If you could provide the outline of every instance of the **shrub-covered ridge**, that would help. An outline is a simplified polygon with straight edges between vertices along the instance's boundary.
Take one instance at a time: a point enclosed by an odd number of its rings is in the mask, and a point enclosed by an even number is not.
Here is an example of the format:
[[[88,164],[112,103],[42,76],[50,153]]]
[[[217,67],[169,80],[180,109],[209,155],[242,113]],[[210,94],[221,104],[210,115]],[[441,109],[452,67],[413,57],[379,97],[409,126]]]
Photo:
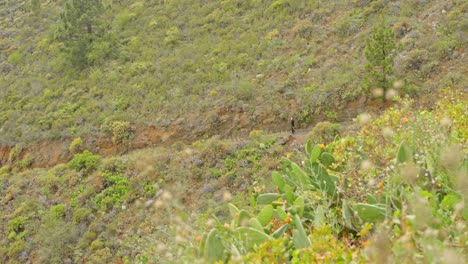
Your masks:
[[[362,80],[368,73],[364,51],[366,40],[383,13],[396,37],[394,72],[387,78],[404,80],[406,84],[399,89],[400,94],[434,94],[441,85],[461,85],[467,69],[463,67],[464,47],[463,29],[467,27],[464,15],[467,5],[462,1],[296,1],[241,1],[237,0],[219,1],[93,1],[60,0],[56,1],[7,1],[0,5],[2,38],[0,42],[0,144],[27,144],[42,139],[104,134],[115,122],[130,122],[138,127],[155,126],[162,128],[181,126],[186,132],[199,130],[208,133],[223,125],[232,131],[271,126],[287,119],[292,112],[303,123],[311,122],[319,114],[334,117],[347,106],[345,102],[359,98],[368,92]],[[229,111],[230,126],[219,115]],[[238,113],[245,113],[247,118],[239,118]]]

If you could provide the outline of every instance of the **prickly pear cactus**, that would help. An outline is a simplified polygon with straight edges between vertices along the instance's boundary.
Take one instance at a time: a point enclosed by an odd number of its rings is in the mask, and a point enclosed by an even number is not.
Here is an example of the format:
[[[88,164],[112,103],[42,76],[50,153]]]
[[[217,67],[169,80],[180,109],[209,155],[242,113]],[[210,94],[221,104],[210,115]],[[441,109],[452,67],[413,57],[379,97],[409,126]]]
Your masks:
[[[385,220],[387,212],[385,205],[377,204],[367,204],[359,203],[354,205],[354,210],[361,219],[366,222],[374,222],[381,221]]]
[[[261,226],[266,226],[270,220],[272,218],[274,209],[272,205],[271,204],[266,206],[260,211],[260,212],[257,217],[258,221],[263,225]]]
[[[278,199],[282,195],[275,193],[266,193],[264,194],[260,194],[257,198],[257,204],[270,204],[274,201]]]
[[[251,250],[256,246],[263,244],[265,242],[273,239],[272,237],[256,229],[248,227],[240,227],[235,230],[235,232],[236,236],[242,241],[245,248],[249,250]]]
[[[296,228],[292,230],[293,238],[294,245],[296,249],[306,248],[311,246],[311,242],[308,236],[307,236],[301,221],[298,215],[294,215],[294,223]]]
[[[278,172],[274,171],[272,174],[272,177],[273,183],[279,188],[277,189],[282,190],[283,189],[285,185],[285,181],[282,176]]]
[[[222,260],[223,259],[224,251],[224,246],[219,236],[218,230],[214,229],[208,234],[208,235],[204,244],[204,250],[203,254],[206,261],[210,263],[211,263]]]
[[[323,165],[327,166],[331,165],[334,161],[334,159],[333,155],[327,152],[323,152],[323,154],[322,152],[319,158],[320,161]]]
[[[310,163],[312,164],[317,162],[318,158],[319,158],[322,151],[319,145],[317,145],[311,150],[310,155]]]

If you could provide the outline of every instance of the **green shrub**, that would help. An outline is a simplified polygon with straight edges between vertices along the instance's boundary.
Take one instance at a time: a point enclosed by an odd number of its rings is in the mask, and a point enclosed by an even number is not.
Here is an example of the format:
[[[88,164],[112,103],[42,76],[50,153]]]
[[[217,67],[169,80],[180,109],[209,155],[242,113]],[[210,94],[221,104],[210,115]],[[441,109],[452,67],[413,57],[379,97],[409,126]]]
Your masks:
[[[19,64],[22,60],[23,59],[23,55],[22,53],[18,51],[14,51],[13,54],[12,52],[8,58],[8,62],[14,65],[15,65]]]
[[[16,259],[19,257],[20,253],[26,249],[26,242],[23,240],[17,240],[12,243],[9,246],[7,255],[12,259]]]
[[[114,103],[114,109],[119,111],[123,111],[127,109],[129,106],[130,105],[129,102],[128,98],[126,98],[122,96],[121,96],[117,98]]]
[[[101,161],[100,170],[104,172],[108,172],[116,174],[122,174],[125,170],[127,166],[126,161],[125,161],[121,159],[110,157],[112,158],[107,158]]]
[[[16,166],[20,169],[25,169],[31,166],[34,160],[33,156],[29,153],[27,153],[23,159],[17,162]]]
[[[44,187],[44,190],[41,189],[41,191],[46,191],[46,194],[53,194],[57,192],[60,188],[62,183],[62,181],[53,171],[49,171],[46,175],[44,175],[41,177],[39,177],[39,181],[40,185]]]
[[[50,208],[50,212],[51,216],[58,218],[64,218],[66,211],[65,205],[63,204],[60,204],[53,206]]]
[[[234,91],[235,91],[235,95],[239,98],[243,100],[249,100],[253,97],[254,93],[255,87],[251,82],[245,81],[241,81],[237,86],[233,87]]]
[[[166,31],[166,36],[163,40],[164,43],[169,46],[173,46],[177,44],[178,43],[181,36],[181,33],[179,28],[175,26],[172,27]]]
[[[89,48],[89,53],[88,51],[87,58],[88,62],[92,65],[102,65],[105,61],[107,59],[112,57],[116,52],[116,48],[114,43],[112,37],[108,37],[110,38],[107,40],[102,39],[98,41],[93,42]]]
[[[264,132],[261,130],[252,130],[249,134],[249,138],[253,140],[256,139],[256,140],[260,139],[260,137],[264,135]]]
[[[19,233],[23,231],[25,227],[26,222],[27,218],[23,216],[19,216],[13,219],[8,222],[8,231],[11,232]]]
[[[73,246],[78,238],[78,228],[71,223],[68,223],[52,214],[46,214],[40,227],[38,234],[38,243],[41,247],[40,254],[38,262],[45,263],[62,263],[64,258],[71,258]]]
[[[73,154],[80,153],[84,150],[83,142],[81,138],[82,137],[76,137],[71,143],[69,147],[69,151]]]
[[[326,113],[327,118],[332,121],[334,122],[338,121],[338,116],[336,112],[332,110],[327,110]]]
[[[4,174],[7,174],[11,172],[11,167],[7,165],[6,165],[0,168],[0,176]]]
[[[77,171],[91,172],[97,168],[101,159],[100,155],[95,155],[86,149],[84,152],[79,154],[75,154],[74,157],[68,164],[69,167]]]
[[[136,17],[136,14],[134,13],[129,12],[128,10],[124,10],[116,16],[115,21],[116,25],[120,30],[124,29],[126,25]]]
[[[88,208],[77,208],[73,214],[73,220],[78,224],[86,220],[91,213],[91,210]]]
[[[341,129],[339,124],[333,123],[331,123],[327,121],[323,122],[319,122],[308,135],[309,139],[315,144],[327,144],[334,140],[334,138],[338,135],[339,135]]]
[[[40,0],[32,0],[30,1],[31,7],[31,11],[33,11],[35,13],[39,12],[41,8]]]
[[[101,240],[97,239],[93,241],[90,246],[90,250],[92,251],[96,251],[103,248],[104,247],[104,243]]]
[[[19,157],[22,151],[22,149],[19,145],[15,145],[11,150],[9,154],[9,159],[7,160],[11,163],[15,162]]]
[[[86,231],[81,238],[78,243],[78,245],[81,249],[85,249],[90,246],[91,243],[96,239],[97,235],[96,233],[91,231]]]
[[[112,123],[111,127],[112,135],[112,142],[115,144],[122,144],[128,142],[128,141],[133,133],[130,122],[122,121],[117,121]]]
[[[95,203],[102,208],[107,209],[111,208],[117,204],[121,204],[124,200],[127,194],[131,190],[128,178],[123,175],[108,173],[104,174],[103,179],[104,177],[104,185],[106,188],[96,195],[95,199]]]

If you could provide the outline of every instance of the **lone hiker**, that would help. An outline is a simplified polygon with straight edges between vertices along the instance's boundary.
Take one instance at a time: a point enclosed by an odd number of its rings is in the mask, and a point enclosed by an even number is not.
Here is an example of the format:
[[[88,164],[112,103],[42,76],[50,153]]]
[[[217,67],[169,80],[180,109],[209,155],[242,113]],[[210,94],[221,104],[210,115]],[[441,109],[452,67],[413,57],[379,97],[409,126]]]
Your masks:
[[[291,129],[291,133],[294,134],[295,132],[295,122],[293,117],[290,118]]]

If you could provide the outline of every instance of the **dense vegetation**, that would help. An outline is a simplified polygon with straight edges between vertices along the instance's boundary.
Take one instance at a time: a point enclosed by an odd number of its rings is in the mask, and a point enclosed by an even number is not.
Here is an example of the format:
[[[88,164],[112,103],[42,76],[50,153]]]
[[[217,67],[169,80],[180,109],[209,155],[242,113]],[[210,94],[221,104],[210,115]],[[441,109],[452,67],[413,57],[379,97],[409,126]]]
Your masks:
[[[197,263],[216,262],[243,263],[368,263],[468,263],[468,141],[468,101],[464,60],[468,25],[466,1],[381,0],[325,1],[277,0],[174,1],[156,0],[124,1],[99,0],[13,1],[0,2],[0,153],[7,151],[7,158],[0,165],[0,263]],[[54,150],[71,159],[48,168],[33,167],[39,154],[28,151],[27,145],[52,140],[66,141],[69,147]],[[154,147],[130,152],[137,129],[153,126],[175,137]],[[292,113],[303,128],[295,137],[267,131],[272,127],[284,125]],[[96,146],[103,137],[127,154],[101,155]],[[186,134],[196,134],[194,141],[176,141]],[[244,136],[235,139],[219,136],[237,132]],[[373,104],[378,111],[366,112]]]
[[[252,131],[250,140],[235,143],[213,139],[195,142],[191,145],[175,144],[171,147],[141,150],[125,156],[104,158],[81,149],[68,164],[60,164],[50,169],[25,170],[22,161],[14,161],[0,170],[2,204],[2,216],[0,252],[3,262],[20,263],[29,260],[33,262],[84,262],[99,263],[115,261],[146,263],[173,261],[183,259],[187,262],[215,260],[258,262],[310,262],[335,261],[377,262],[385,259],[397,262],[432,262],[450,259],[451,263],[461,263],[467,260],[468,210],[464,206],[468,193],[467,178],[468,164],[466,160],[468,131],[466,95],[455,93],[447,88],[433,111],[415,110],[410,100],[402,101],[379,117],[364,114],[355,120],[358,130],[352,133],[345,133],[326,144],[306,144],[305,150],[298,144],[286,143],[281,135],[262,135],[261,131]],[[313,131],[311,140],[328,135]],[[80,149],[79,143],[74,142],[73,149]],[[214,231],[203,234],[207,228]]]
[[[413,95],[431,93],[441,86],[463,84],[467,69],[457,69],[463,62],[466,3],[462,1],[427,1],[411,0],[391,2],[385,1],[302,1],[298,0],[214,1],[82,1],[59,0],[55,1],[4,1],[1,5],[2,27],[0,77],[0,144],[29,143],[38,139],[71,137],[106,133],[114,121],[128,121],[137,126],[155,125],[163,128],[177,124],[189,131],[200,129],[210,136],[220,124],[217,111],[243,112],[250,118],[247,124],[234,120],[231,128],[235,131],[261,125],[276,124],[294,113],[302,122],[310,122],[313,115],[335,115],[346,107],[345,102],[358,98],[368,90],[363,78],[367,76],[364,52],[366,40],[383,13],[395,34],[398,46],[392,78],[406,81],[398,92]]]

